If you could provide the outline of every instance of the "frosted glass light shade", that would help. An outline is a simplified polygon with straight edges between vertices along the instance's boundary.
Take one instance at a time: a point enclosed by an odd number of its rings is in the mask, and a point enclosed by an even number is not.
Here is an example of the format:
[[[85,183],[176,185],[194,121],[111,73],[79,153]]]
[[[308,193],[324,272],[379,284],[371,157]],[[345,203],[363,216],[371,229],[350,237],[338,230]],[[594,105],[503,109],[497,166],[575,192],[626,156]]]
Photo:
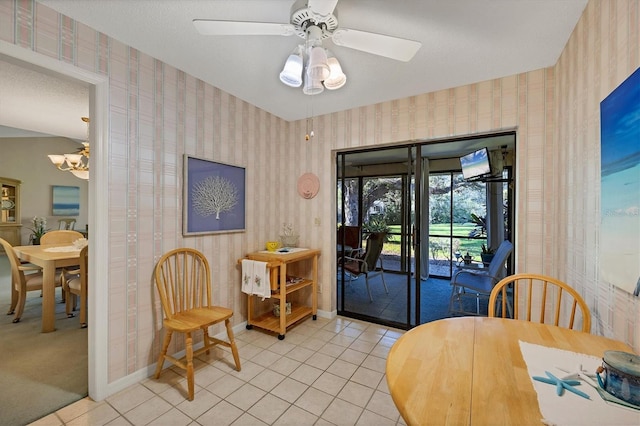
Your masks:
[[[65,156],[63,155],[48,155],[49,158],[54,165],[58,166],[62,165],[65,161]]]
[[[324,80],[328,78],[330,74],[330,70],[329,66],[327,62],[327,55],[325,49],[319,46],[315,46],[310,51],[309,58],[309,62],[307,68],[307,75],[311,78],[315,80]]]
[[[313,79],[308,76],[305,79],[303,90],[303,93],[307,95],[315,95],[323,92],[324,88],[321,80]]]
[[[331,57],[327,60],[330,70],[330,74],[328,78],[324,80],[324,86],[329,90],[335,90],[340,88],[344,86],[346,82],[346,76],[343,72],[341,66],[338,61],[335,57]]]
[[[71,173],[75,176],[81,179],[88,180],[89,178],[89,171],[87,170],[70,170]]]
[[[280,74],[280,78],[281,82],[291,87],[300,87],[302,83],[303,62],[302,57],[298,54],[291,54],[288,58]]]

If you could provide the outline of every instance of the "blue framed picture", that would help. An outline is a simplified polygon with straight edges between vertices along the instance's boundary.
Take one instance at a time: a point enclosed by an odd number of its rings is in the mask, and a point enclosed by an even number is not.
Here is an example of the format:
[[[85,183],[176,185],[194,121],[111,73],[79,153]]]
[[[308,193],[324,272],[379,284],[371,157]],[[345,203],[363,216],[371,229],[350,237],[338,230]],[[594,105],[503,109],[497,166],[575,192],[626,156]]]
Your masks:
[[[245,210],[246,206],[245,195],[245,169],[238,166],[217,162],[185,154],[184,159],[183,231],[184,236],[218,233],[245,232]]]
[[[52,188],[52,216],[78,216],[80,211],[80,188],[75,186],[58,186],[54,185]]]
[[[601,102],[601,218],[600,241],[600,265],[601,275],[604,280],[636,296],[640,295],[640,210],[640,133],[640,67]]]

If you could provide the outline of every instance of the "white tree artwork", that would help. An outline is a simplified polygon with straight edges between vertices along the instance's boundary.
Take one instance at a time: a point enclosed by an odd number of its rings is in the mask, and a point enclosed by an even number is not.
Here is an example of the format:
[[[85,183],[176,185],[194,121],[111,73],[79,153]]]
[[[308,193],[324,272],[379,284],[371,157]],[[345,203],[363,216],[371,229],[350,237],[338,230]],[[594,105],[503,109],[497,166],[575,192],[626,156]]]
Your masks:
[[[215,213],[217,221],[220,219],[220,213],[229,212],[237,205],[239,197],[239,192],[236,186],[229,180],[220,176],[209,176],[203,180],[193,184],[192,191],[192,202],[194,210],[202,216],[206,217]]]

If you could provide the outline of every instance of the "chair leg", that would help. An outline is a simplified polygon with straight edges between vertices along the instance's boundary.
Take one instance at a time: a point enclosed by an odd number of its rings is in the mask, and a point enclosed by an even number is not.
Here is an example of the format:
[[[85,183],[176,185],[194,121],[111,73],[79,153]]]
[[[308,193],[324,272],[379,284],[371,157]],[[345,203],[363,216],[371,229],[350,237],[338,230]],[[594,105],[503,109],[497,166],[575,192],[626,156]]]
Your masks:
[[[369,284],[369,280],[368,275],[365,275],[365,281],[367,290],[369,295],[370,301],[371,302],[373,302],[372,294],[370,288]]]
[[[11,283],[11,305],[7,313],[7,315],[11,315],[15,313],[15,309],[17,305],[19,298],[19,293],[17,292],[13,283]]]
[[[81,328],[86,328],[87,326],[86,311],[87,313],[87,296],[86,291],[83,295],[81,291],[80,300],[80,324]],[[67,295],[68,298],[71,295]]]
[[[385,290],[388,295],[389,291],[384,278],[384,271],[382,270],[380,271],[383,285]]]
[[[19,291],[18,294],[17,309],[15,313],[15,316],[13,320],[13,324],[19,322],[24,311],[24,309],[26,301],[26,291]]]
[[[193,402],[194,396],[194,377],[193,354],[193,341],[191,332],[186,332],[186,345],[185,349],[186,365],[186,369],[188,385],[188,400]]]
[[[75,300],[76,299],[75,295],[71,294],[70,294],[66,297],[65,304],[65,308],[66,314],[68,318],[72,318],[74,316],[73,311],[74,310],[76,305]]]
[[[225,320],[225,325],[231,349],[235,363],[237,371],[241,371],[241,368],[239,356],[233,333],[229,319]]]
[[[173,331],[167,329],[165,336],[162,349],[158,359],[157,365],[155,373],[155,378],[158,379],[162,370],[164,363],[165,356],[172,337]]]

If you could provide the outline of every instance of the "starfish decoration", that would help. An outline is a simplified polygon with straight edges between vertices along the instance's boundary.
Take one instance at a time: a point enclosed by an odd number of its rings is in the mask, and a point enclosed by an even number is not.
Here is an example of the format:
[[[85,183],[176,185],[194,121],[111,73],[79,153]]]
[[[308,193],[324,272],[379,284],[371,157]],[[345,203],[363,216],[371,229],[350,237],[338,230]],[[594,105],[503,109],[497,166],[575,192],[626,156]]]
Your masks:
[[[561,396],[564,392],[565,389],[582,397],[587,399],[591,399],[589,395],[573,387],[582,383],[578,380],[569,380],[561,379],[555,376],[551,373],[545,370],[545,374],[549,377],[532,376],[533,379],[544,383],[556,385],[556,391],[558,396]]]
[[[556,366],[557,369],[567,374],[559,379],[564,380],[576,380],[580,378],[580,374],[585,375],[593,379],[596,379],[596,374],[583,369],[582,364],[578,364],[575,371],[569,371],[563,368]]]

